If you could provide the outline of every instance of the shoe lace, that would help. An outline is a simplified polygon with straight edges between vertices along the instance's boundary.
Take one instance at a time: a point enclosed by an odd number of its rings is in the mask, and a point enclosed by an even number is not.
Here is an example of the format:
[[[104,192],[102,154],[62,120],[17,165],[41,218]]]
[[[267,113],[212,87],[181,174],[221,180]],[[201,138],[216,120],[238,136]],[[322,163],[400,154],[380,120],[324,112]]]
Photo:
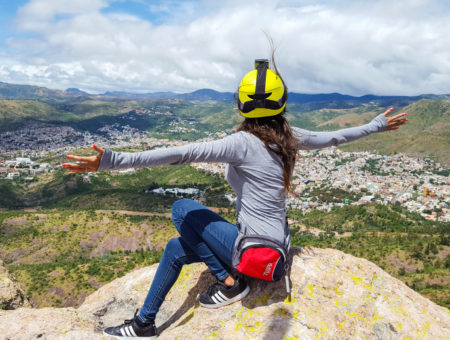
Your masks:
[[[220,287],[224,286],[224,284],[222,282],[218,281],[216,283],[210,286],[207,290],[207,294],[210,296],[214,295],[218,290],[219,292]]]
[[[139,308],[137,308],[135,312],[134,317],[132,319],[126,320],[124,322],[125,325],[132,323],[136,318],[137,315],[139,311]]]

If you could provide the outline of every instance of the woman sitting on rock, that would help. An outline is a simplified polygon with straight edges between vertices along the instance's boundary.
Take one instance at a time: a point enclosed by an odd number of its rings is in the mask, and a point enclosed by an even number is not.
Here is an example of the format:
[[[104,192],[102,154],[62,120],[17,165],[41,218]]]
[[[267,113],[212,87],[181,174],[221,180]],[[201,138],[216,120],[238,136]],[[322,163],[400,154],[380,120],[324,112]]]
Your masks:
[[[118,338],[139,337],[143,339],[156,339],[155,317],[168,292],[175,282],[184,264],[204,261],[218,281],[199,296],[201,306],[208,308],[218,308],[242,299],[251,291],[245,280],[232,276],[235,269],[245,274],[271,281],[280,279],[285,273],[286,257],[289,247],[289,228],[286,222],[285,204],[298,149],[317,149],[348,142],[375,132],[397,129],[407,121],[404,113],[389,117],[390,109],[374,118],[370,123],[358,127],[348,128],[332,132],[314,132],[290,126],[285,117],[287,97],[287,89],[275,65],[273,70],[269,69],[267,60],[256,60],[254,69],[245,75],[240,84],[236,100],[239,111],[245,118],[235,133],[220,140],[134,153],[116,152],[94,146],[99,155],[90,157],[66,156],[78,162],[63,165],[69,170],[80,173],[113,169],[139,168],[170,164],[174,165],[195,162],[224,162],[228,164],[226,174],[227,180],[237,194],[237,224],[232,224],[196,201],[185,199],[175,202],[172,208],[172,220],[180,235],[168,242],[145,301],[138,315],[118,326],[106,328],[104,333]]]

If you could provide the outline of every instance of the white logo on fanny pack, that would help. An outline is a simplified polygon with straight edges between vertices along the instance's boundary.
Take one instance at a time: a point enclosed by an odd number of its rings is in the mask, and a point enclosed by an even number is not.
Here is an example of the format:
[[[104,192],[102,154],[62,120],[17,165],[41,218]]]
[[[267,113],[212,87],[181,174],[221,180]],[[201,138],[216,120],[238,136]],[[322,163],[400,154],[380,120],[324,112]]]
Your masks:
[[[272,265],[272,263],[269,263],[266,268],[263,274],[263,276],[267,276],[269,273],[271,269]]]

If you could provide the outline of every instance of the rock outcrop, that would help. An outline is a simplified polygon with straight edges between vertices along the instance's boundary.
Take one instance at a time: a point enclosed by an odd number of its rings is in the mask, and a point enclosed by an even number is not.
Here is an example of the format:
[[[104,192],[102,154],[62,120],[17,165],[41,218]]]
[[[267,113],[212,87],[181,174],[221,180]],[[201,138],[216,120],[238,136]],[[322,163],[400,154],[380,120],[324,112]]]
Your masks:
[[[12,310],[21,307],[31,307],[30,303],[26,297],[24,292],[16,280],[9,272],[4,266],[4,264],[0,259],[0,309],[7,310]]]
[[[291,251],[292,261],[291,279],[292,291],[291,296],[286,295],[284,282],[268,283],[255,280],[250,281],[252,292],[240,302],[215,310],[211,310],[200,307],[197,302],[197,296],[215,281],[203,264],[186,265],[177,282],[170,292],[159,313],[156,324],[160,333],[159,339],[347,339],[399,339],[403,338],[424,339],[444,339],[450,337],[450,312],[423,297],[367,260],[348,255],[336,250],[311,248],[303,249],[295,248]],[[101,329],[107,326],[116,325],[132,317],[136,308],[141,306],[156,269],[156,265],[137,270],[104,286],[88,297],[78,309],[69,308],[19,309],[12,311],[0,311],[0,333],[7,339],[112,339],[101,334]]]

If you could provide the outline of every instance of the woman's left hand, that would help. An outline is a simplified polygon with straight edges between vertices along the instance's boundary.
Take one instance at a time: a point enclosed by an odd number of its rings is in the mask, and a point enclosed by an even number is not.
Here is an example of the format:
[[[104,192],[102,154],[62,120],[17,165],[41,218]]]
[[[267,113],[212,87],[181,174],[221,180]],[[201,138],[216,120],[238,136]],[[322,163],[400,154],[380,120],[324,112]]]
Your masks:
[[[408,120],[406,117],[407,113],[401,113],[391,117],[387,116],[393,111],[393,107],[384,112],[383,114],[386,118],[388,124],[387,129],[388,130],[398,130],[401,125],[405,124]]]

